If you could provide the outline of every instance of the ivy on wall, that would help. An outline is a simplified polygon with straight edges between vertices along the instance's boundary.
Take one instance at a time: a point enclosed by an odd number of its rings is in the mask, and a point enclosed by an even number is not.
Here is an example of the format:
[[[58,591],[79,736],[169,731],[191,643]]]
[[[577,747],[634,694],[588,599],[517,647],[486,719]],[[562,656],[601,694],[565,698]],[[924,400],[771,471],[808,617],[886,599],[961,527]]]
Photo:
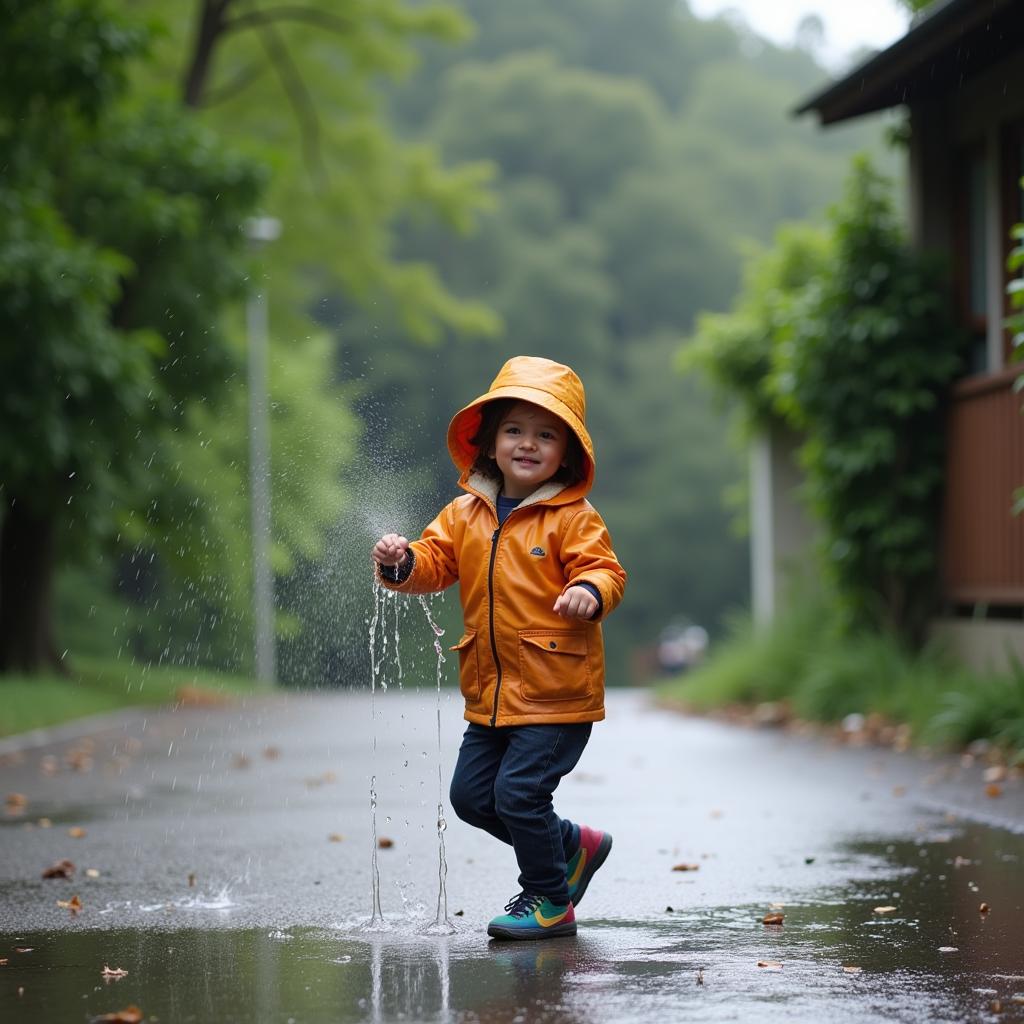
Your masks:
[[[1010,230],[1014,245],[1007,260],[1007,266],[1010,273],[1019,275],[1008,281],[1007,290],[1011,305],[1014,311],[1005,323],[1011,332],[1014,356],[1017,361],[1024,359],[1024,223],[1018,223]],[[1015,514],[1024,514],[1024,486],[1016,491],[1014,510]],[[1018,393],[1024,392],[1024,372],[1016,378],[1015,389]],[[1019,184],[1024,190],[1024,177]]]

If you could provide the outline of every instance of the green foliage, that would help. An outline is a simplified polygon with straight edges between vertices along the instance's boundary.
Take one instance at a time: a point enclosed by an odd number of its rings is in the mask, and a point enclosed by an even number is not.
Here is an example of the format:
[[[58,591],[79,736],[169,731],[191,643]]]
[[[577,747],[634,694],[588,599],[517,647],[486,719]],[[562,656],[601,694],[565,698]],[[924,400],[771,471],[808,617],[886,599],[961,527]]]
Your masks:
[[[486,188],[491,173],[485,163],[443,167],[433,146],[426,142],[414,144],[398,139],[381,112],[381,81],[401,77],[415,63],[414,41],[427,37],[449,46],[469,35],[469,24],[448,5],[397,0],[310,0],[299,7],[264,2],[243,4],[230,0],[228,25],[212,52],[209,76],[192,116],[274,169],[264,199],[264,208],[282,221],[283,232],[266,253],[267,275],[273,286],[272,314],[278,333],[288,336],[308,334],[310,310],[329,296],[339,296],[348,308],[383,306],[393,309],[406,336],[416,343],[434,342],[448,330],[469,336],[494,334],[497,324],[484,304],[460,297],[446,287],[430,260],[401,258],[395,240],[404,221],[437,224],[445,238],[470,231],[477,214],[490,203]],[[163,28],[153,61],[137,75],[141,93],[164,89],[183,78],[193,59],[200,0],[170,5],[160,0],[140,0],[130,5],[136,18],[156,18]]]
[[[848,715],[881,716],[885,722],[907,724],[916,743],[963,746],[975,739],[988,739],[1009,751],[1024,752],[1024,671],[1019,664],[1008,674],[971,672],[934,645],[916,652],[891,633],[848,629],[843,610],[827,598],[804,594],[795,597],[768,629],[756,629],[748,617],[733,621],[730,638],[696,671],[660,686],[663,694],[699,711],[735,705],[773,704],[773,714],[814,721],[839,722]]]
[[[259,692],[261,685],[247,678],[209,671],[149,666],[132,662],[78,656],[70,676],[44,675],[6,675],[0,679],[0,736],[17,734],[86,716],[125,708],[166,705],[178,702],[184,697],[196,701],[222,702]]]
[[[753,261],[734,313],[704,319],[692,352],[683,360],[707,368],[715,381],[742,400],[751,419],[763,423],[777,417],[806,436],[800,455],[806,473],[808,502],[823,530],[822,561],[853,621],[879,625],[918,643],[929,611],[937,546],[937,514],[942,476],[944,395],[961,362],[962,340],[951,322],[938,267],[906,244],[888,196],[888,184],[863,160],[854,166],[844,202],[833,211],[828,241],[802,231],[780,233],[775,254]]]
[[[722,396],[740,398],[749,427],[766,426],[778,418],[772,386],[772,369],[777,344],[791,335],[795,321],[803,314],[804,297],[832,258],[834,241],[825,230],[806,224],[790,224],[778,228],[773,249],[752,248],[744,266],[742,286],[730,313],[701,313],[693,340],[678,353],[677,361],[681,370],[701,369]]]
[[[205,132],[158,106],[131,113],[124,102],[129,60],[141,52],[141,34],[119,21],[105,4],[52,0],[18,7],[6,17],[0,64],[5,70],[0,95],[0,143],[11,156],[0,188],[0,385],[0,475],[7,500],[19,500],[61,519],[69,552],[81,551],[82,526],[93,536],[115,528],[117,507],[140,496],[138,456],[143,439],[199,392],[212,394],[231,366],[218,320],[219,306],[238,293],[244,277],[238,222],[256,200],[261,178],[250,163],[223,154]],[[16,82],[5,76],[40,48],[42,75],[28,73]]]
[[[950,691],[943,696],[942,707],[931,722],[933,735],[939,740],[964,744],[979,739],[991,740],[1001,747],[1018,752],[1018,760],[1024,760],[1024,667],[1019,660],[1013,660],[1010,676],[985,676],[975,680],[973,685]]]

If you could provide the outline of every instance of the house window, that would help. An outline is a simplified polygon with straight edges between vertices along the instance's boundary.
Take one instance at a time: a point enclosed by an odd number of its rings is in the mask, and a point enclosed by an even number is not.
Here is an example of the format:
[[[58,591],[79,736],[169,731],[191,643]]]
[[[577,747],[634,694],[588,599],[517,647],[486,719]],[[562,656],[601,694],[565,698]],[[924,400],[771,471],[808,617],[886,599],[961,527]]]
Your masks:
[[[1000,220],[1003,234],[1002,258],[1005,305],[1004,314],[1009,316],[1013,310],[1006,288],[1011,276],[1005,264],[1014,243],[1010,233],[1015,223],[1024,223],[1024,187],[1021,182],[1024,171],[1024,121],[1018,121],[1004,128],[1003,137],[1001,174],[1003,203],[1003,215]],[[1007,329],[1004,333],[1004,358],[1007,365],[1013,361],[1011,332]],[[1016,275],[1024,277],[1024,269]]]
[[[963,149],[959,162],[957,227],[958,279],[960,318],[969,335],[967,374],[985,373],[991,370],[987,339],[988,317],[987,300],[989,279],[987,261],[990,238],[988,212],[990,162],[983,146],[979,145]]]

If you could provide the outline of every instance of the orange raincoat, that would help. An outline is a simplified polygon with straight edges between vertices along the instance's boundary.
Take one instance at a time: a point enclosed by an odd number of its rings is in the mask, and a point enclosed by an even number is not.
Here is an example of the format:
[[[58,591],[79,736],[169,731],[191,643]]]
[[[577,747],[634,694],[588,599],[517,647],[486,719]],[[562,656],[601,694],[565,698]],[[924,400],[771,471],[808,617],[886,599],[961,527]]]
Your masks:
[[[506,363],[486,393],[455,415],[448,430],[448,449],[461,474],[459,485],[467,492],[448,504],[410,547],[414,558],[410,577],[399,583],[380,577],[384,586],[407,593],[437,592],[459,581],[465,633],[453,649],[459,652],[461,690],[466,702],[465,719],[490,726],[598,721],[604,718],[604,653],[600,622],[564,619],[551,610],[558,596],[571,586],[587,581],[601,594],[601,619],[615,609],[623,594],[627,575],[616,558],[603,520],[586,498],[594,479],[593,445],[585,426],[585,401],[582,383],[570,368],[540,357],[515,357]],[[519,504],[499,528],[496,507],[499,483],[471,470],[478,451],[470,441],[479,427],[481,405],[504,397],[538,404],[564,421],[579,438],[585,454],[585,479],[571,488],[550,480]]]

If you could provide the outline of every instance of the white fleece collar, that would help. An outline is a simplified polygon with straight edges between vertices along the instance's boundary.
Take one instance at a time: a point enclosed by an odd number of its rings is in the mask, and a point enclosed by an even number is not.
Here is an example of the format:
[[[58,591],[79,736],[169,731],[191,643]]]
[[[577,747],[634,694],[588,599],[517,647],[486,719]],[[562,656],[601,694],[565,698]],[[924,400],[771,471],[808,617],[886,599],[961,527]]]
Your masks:
[[[467,485],[488,499],[496,509],[498,496],[500,491],[500,482],[480,473],[472,473],[467,480]],[[566,485],[560,482],[549,480],[521,501],[517,507],[523,507],[549,500],[563,491]]]

